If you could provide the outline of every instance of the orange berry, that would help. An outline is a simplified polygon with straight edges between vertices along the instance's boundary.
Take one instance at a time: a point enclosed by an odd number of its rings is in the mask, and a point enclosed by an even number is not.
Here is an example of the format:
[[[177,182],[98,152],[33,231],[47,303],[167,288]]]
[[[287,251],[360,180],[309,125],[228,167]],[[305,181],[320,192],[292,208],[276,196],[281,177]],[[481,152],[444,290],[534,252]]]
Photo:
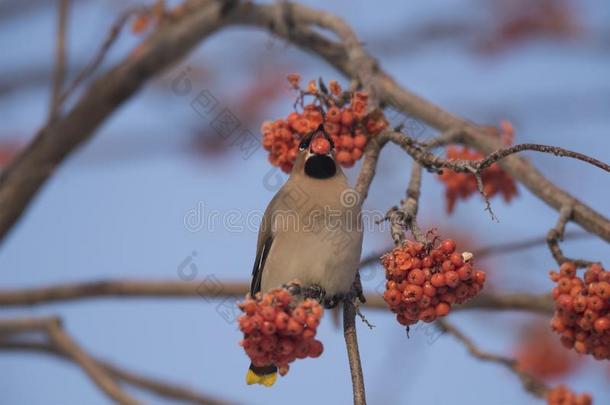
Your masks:
[[[315,340],[310,343],[308,352],[308,356],[313,358],[317,358],[318,357],[322,354],[323,350],[323,345],[320,340]]]
[[[409,303],[411,303],[416,302],[420,300],[423,294],[423,291],[421,287],[417,285],[411,284],[409,284],[406,288],[403,293],[403,301]]]
[[[339,123],[341,120],[342,113],[338,107],[333,107],[329,108],[326,114],[326,116],[327,120],[333,123]]]
[[[572,262],[564,262],[560,267],[560,271],[559,271],[561,276],[571,278],[575,276],[576,274],[576,268]]]
[[[442,287],[446,285],[446,283],[445,276],[441,273],[435,273],[437,274],[433,274],[430,281],[431,281],[432,286],[437,287]]]
[[[401,302],[402,298],[400,293],[398,290],[394,289],[389,289],[391,290],[386,290],[384,293],[384,299],[391,307],[398,306]]]
[[[350,110],[346,109],[341,114],[341,124],[347,127],[349,127],[351,126],[353,122],[353,118],[354,118],[352,113]]]
[[[421,320],[427,323],[433,322],[436,319],[437,315],[435,308],[429,307],[425,309],[420,312],[419,316],[420,320]]]
[[[419,269],[414,269],[409,272],[407,279],[409,283],[421,286],[425,281],[425,277],[423,271]]]
[[[450,239],[447,239],[442,242],[440,246],[441,249],[444,253],[449,254],[453,253],[455,251],[456,245],[454,241]]]
[[[287,334],[290,335],[298,335],[302,333],[303,329],[302,323],[297,322],[294,318],[290,318],[288,322],[286,329]]]
[[[352,158],[350,152],[344,150],[340,150],[336,155],[337,162],[341,164],[341,165],[345,165],[349,163],[350,162]]]
[[[446,285],[452,288],[456,288],[459,285],[460,281],[458,273],[454,271],[448,271],[444,274],[445,276]]]
[[[598,333],[602,333],[610,329],[610,318],[605,316],[604,317],[600,317],[594,321],[594,328]]]
[[[360,149],[364,149],[368,141],[368,138],[363,134],[357,134],[354,138],[354,143],[355,147]]]
[[[314,139],[311,144],[311,151],[317,154],[322,155],[329,153],[330,149],[330,144],[328,140],[326,138],[318,136],[319,137],[314,138]]]
[[[437,316],[440,317],[448,315],[450,311],[450,305],[444,302],[439,302],[441,303],[438,303],[435,309],[436,313]]]
[[[294,320],[301,324],[305,323],[307,314],[302,306],[303,305],[300,305],[294,309],[291,315]]]

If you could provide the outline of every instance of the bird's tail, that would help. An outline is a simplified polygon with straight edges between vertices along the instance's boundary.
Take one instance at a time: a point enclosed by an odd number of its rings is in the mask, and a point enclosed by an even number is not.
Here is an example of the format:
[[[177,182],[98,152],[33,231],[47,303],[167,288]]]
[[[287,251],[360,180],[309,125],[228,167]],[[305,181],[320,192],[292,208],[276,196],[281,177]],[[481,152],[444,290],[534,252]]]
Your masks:
[[[277,367],[274,365],[260,367],[250,364],[249,368],[246,375],[246,381],[248,385],[257,384],[263,385],[267,387],[271,387],[275,382],[277,378]]]

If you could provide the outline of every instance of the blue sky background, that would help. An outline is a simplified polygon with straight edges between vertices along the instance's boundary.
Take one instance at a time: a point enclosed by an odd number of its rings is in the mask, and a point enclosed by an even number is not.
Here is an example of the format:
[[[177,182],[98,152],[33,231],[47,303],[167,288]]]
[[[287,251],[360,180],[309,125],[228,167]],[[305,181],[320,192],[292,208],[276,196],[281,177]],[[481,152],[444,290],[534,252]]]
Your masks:
[[[223,30],[198,47],[195,52],[120,108],[98,131],[94,138],[63,163],[0,248],[0,288],[33,287],[53,283],[119,278],[156,278],[179,280],[178,266],[191,255],[200,279],[212,276],[222,280],[247,280],[255,248],[255,230],[232,231],[221,226],[192,232],[183,225],[186,213],[202,204],[207,211],[242,213],[263,210],[273,194],[263,181],[270,168],[262,149],[245,161],[234,146],[218,157],[194,151],[193,135],[211,130],[208,117],[200,117],[189,105],[197,90],[207,90],[240,118],[239,96],[253,81],[297,71],[306,78],[339,78],[338,74],[316,58],[254,29]],[[303,2],[344,16],[385,69],[401,83],[450,111],[480,123],[495,124],[505,117],[516,127],[516,141],[554,144],[610,162],[610,8],[604,0],[576,1],[575,14],[585,33],[573,41],[532,40],[498,53],[482,55],[461,39],[446,39],[413,46],[408,31],[438,21],[461,21],[480,27],[479,37],[485,38],[485,28],[493,27],[488,2],[477,0],[410,1],[373,2],[338,0],[333,2],[307,1]],[[246,386],[243,379],[248,360],[237,343],[241,337],[234,323],[228,323],[218,312],[219,301],[192,299],[92,300],[2,311],[1,317],[61,315],[69,332],[91,353],[136,371],[182,383],[225,399],[250,404],[351,403],[351,387],[343,338],[326,314],[319,333],[326,348],[321,359],[298,361],[273,389]],[[523,391],[517,378],[499,366],[474,360],[451,336],[431,340],[421,328],[409,339],[390,313],[365,310],[375,329],[358,326],[369,403],[459,404],[464,403],[504,405],[542,403]],[[471,236],[477,246],[543,235],[556,222],[556,213],[521,186],[519,198],[508,206],[498,199],[491,202],[500,222],[491,222],[479,198],[459,203],[453,216],[446,216],[442,186],[429,174],[424,175],[420,222]],[[105,404],[110,402],[76,366],[43,355],[1,352],[0,357],[0,404]],[[0,82],[21,77],[33,69],[49,72],[53,54],[54,10],[44,5],[32,13],[7,17],[0,22]],[[581,162],[536,154],[527,155],[546,176],[601,212],[609,216],[610,180],[606,174]],[[546,248],[536,248],[479,263],[491,270],[490,283],[502,291],[547,291],[551,286],[546,272],[555,265]],[[29,82],[22,90],[0,95],[0,140],[29,139],[46,117],[50,87]],[[69,46],[71,62],[82,64],[94,53],[118,12],[119,1],[80,1],[72,9]],[[454,314],[449,317],[486,350],[510,354],[522,325],[534,315],[476,312]],[[409,177],[411,161],[393,146],[386,147],[365,208],[384,211],[401,199]],[[610,366],[589,361],[579,372],[562,380],[578,391],[592,392],[597,404],[610,403]],[[609,262],[608,243],[591,239],[564,242],[565,254]],[[201,76],[193,74],[194,92],[182,97],[171,92],[171,80],[186,67],[205,69]],[[117,61],[138,43],[139,38],[126,31],[111,53],[106,67]],[[388,233],[373,229],[365,235],[364,255],[390,244]],[[265,108],[265,118],[285,117],[292,105],[286,92]],[[367,272],[365,289],[373,290],[384,279],[381,271]],[[157,398],[138,392],[134,393],[148,403],[164,403]],[[260,118],[243,126],[259,135]],[[353,182],[358,168],[348,170]]]

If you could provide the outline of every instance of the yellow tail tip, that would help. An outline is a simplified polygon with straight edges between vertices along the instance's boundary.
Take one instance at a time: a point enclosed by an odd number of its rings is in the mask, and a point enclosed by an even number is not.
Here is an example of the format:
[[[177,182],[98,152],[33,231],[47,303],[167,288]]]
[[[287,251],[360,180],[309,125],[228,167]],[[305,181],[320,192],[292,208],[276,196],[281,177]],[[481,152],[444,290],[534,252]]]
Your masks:
[[[246,382],[248,385],[257,384],[263,385],[267,387],[273,386],[277,378],[277,374],[276,372],[269,374],[258,375],[249,368],[246,375]]]

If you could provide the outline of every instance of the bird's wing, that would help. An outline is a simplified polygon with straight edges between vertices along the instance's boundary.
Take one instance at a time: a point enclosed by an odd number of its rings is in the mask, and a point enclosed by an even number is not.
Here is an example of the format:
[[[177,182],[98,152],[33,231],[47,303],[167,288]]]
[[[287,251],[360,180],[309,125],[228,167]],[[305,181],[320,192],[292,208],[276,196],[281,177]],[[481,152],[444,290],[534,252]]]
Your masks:
[[[250,290],[250,295],[253,296],[260,291],[261,287],[262,275],[264,267],[265,262],[273,240],[272,237],[266,237],[258,247],[252,273],[252,280]]]
[[[250,290],[251,297],[261,290],[261,286],[262,276],[266,260],[272,244],[274,236],[273,229],[273,213],[278,197],[282,193],[281,189],[274,197],[269,204],[262,219],[259,230],[256,254],[252,272],[252,280]]]

